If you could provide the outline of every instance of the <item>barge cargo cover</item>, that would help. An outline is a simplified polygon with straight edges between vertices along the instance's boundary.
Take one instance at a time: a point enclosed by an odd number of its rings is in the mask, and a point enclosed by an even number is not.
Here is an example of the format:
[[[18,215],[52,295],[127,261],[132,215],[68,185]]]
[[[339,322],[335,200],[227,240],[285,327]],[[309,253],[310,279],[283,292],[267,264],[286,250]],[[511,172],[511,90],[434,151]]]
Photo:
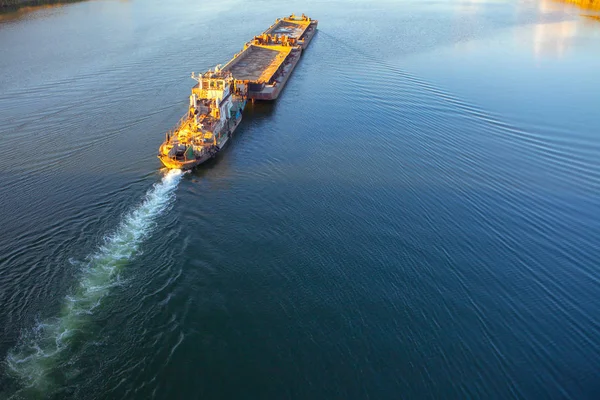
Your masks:
[[[235,55],[233,59],[223,66],[222,70],[231,72],[235,80],[236,90],[253,100],[276,100],[300,58],[302,52],[309,44],[316,31],[318,22],[305,16],[297,17],[293,13],[290,17],[280,18],[264,32],[247,43],[242,51]]]
[[[277,19],[275,23],[263,33],[280,36],[283,35],[291,37],[296,39],[303,49],[306,49],[316,30],[318,21],[312,20],[303,14],[299,19],[293,14],[289,17]]]

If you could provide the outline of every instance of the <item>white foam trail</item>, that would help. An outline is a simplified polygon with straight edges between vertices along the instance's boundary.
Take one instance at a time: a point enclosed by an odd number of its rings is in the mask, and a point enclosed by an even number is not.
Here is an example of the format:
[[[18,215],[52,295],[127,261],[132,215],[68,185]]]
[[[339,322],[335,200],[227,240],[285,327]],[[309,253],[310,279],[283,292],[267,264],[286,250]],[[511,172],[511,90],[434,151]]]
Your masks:
[[[38,324],[33,330],[23,333],[18,345],[8,353],[6,361],[9,370],[17,376],[27,388],[46,393],[52,385],[51,375],[62,355],[74,342],[78,331],[84,330],[86,317],[91,314],[111,288],[119,283],[119,270],[134,257],[139,247],[152,232],[156,218],[171,205],[182,174],[181,170],[171,170],[147,192],[143,201],[126,215],[113,234],[106,237],[104,243],[95,253],[90,256],[82,269],[80,280],[74,292],[67,296],[59,316]]]

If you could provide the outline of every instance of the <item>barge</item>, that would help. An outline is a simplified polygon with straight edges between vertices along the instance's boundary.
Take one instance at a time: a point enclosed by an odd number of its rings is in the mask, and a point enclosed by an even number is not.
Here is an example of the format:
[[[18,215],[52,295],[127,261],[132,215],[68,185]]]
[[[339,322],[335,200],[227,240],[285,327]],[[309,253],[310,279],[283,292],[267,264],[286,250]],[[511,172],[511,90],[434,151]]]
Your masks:
[[[180,120],[176,127],[167,133],[165,141],[160,146],[158,156],[164,166],[170,169],[191,169],[214,157],[226,144],[241,121],[243,111],[248,100],[276,100],[303,53],[316,32],[318,22],[309,18],[303,14],[299,17],[293,15],[278,19],[268,29],[245,44],[244,48],[222,67],[220,65],[211,70],[197,76],[192,73],[192,78],[199,82],[192,88],[189,110]]]
[[[247,94],[248,98],[254,100],[276,100],[299,60],[303,50],[307,48],[317,29],[318,21],[303,15],[299,17],[293,15],[279,19],[260,35],[255,37],[245,45],[243,50],[237,54],[224,66],[222,70],[231,71],[235,79],[236,87]]]

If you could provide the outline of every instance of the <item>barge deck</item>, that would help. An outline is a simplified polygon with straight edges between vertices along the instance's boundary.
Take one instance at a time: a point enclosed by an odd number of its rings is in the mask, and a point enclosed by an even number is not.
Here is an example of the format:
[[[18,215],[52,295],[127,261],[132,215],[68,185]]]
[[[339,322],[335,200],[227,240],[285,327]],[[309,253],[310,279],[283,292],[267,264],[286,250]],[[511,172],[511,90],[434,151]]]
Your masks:
[[[304,15],[297,17],[293,13],[290,17],[280,18],[259,36],[255,36],[250,42],[246,43],[243,50],[235,55],[231,60],[222,67],[223,70],[231,72],[235,80],[236,90],[245,94],[250,100],[276,100],[300,58],[303,51],[308,45],[316,32],[318,21],[310,19]]]

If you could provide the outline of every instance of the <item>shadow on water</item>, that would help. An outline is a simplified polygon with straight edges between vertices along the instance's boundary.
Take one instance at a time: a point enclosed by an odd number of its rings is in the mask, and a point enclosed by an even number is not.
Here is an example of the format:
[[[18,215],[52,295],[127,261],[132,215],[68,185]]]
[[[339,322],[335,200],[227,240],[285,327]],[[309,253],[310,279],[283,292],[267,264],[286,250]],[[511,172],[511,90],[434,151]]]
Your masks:
[[[251,134],[264,123],[268,123],[274,114],[277,104],[276,102],[261,102],[254,103],[248,102],[244,111],[244,117],[240,124],[234,133],[232,138],[225,148],[214,157],[192,171],[185,179],[193,179],[213,177],[215,173],[220,176],[227,168],[224,163],[229,163],[230,152],[234,151],[234,147],[238,146],[238,142],[242,141],[244,137]]]
[[[244,112],[244,117],[246,118],[257,119],[269,117],[273,115],[277,106],[277,101],[261,101],[253,103],[249,101]]]

